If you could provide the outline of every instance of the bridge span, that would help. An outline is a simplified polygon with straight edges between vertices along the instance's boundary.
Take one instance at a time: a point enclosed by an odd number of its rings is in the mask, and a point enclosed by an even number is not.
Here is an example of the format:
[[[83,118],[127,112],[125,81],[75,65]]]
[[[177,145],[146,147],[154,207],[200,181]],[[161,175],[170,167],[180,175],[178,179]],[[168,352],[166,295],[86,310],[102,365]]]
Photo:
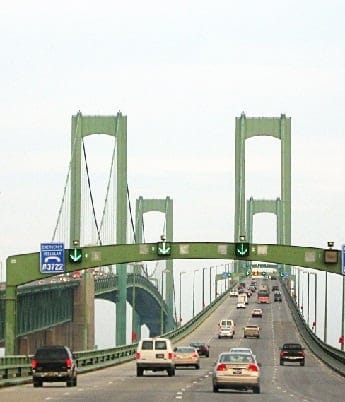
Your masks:
[[[0,399],[9,402],[17,402],[19,393],[27,402],[34,402],[48,400],[64,400],[89,402],[100,401],[132,401],[155,402],[179,400],[190,402],[198,401],[207,402],[211,400],[226,401],[234,399],[242,401],[263,401],[267,402],[286,401],[297,401],[320,402],[342,400],[345,390],[344,377],[332,370],[313,354],[297,329],[285,295],[282,303],[273,303],[261,306],[263,310],[263,318],[251,318],[251,309],[257,305],[253,296],[245,310],[237,310],[235,298],[226,297],[221,305],[194,331],[176,344],[187,344],[191,341],[200,340],[209,342],[210,348],[210,358],[201,357],[201,370],[189,369],[176,369],[176,377],[169,377],[164,373],[147,373],[141,378],[136,377],[135,360],[123,364],[79,375],[77,387],[70,388],[67,396],[64,384],[47,384],[37,390],[30,384],[0,389]],[[253,396],[250,392],[223,390],[216,394],[212,391],[211,375],[213,364],[219,353],[238,346],[251,347],[261,365],[261,394]],[[291,364],[279,366],[279,347],[283,342],[302,342],[306,349],[306,365],[302,367]],[[236,331],[234,339],[217,339],[217,324],[221,318],[230,318],[235,321]],[[248,323],[258,323],[262,329],[260,339],[243,338],[243,326]]]

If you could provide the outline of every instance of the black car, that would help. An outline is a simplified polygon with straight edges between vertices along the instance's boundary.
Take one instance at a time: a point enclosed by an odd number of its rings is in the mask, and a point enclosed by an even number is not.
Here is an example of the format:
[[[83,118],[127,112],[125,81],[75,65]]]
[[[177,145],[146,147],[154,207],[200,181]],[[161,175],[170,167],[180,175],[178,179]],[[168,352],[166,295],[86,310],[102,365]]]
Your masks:
[[[284,365],[284,362],[288,362],[299,363],[300,367],[305,365],[305,354],[304,349],[301,344],[297,343],[285,343],[280,349],[280,365]]]
[[[41,346],[37,349],[32,359],[31,363],[33,379],[33,387],[42,387],[43,382],[66,382],[67,387],[76,386],[77,384],[77,365],[76,360],[71,351],[67,346],[57,345]]]
[[[277,285],[273,285],[272,287],[272,291],[279,291],[279,286]]]
[[[197,351],[200,357],[201,356],[209,357],[209,345],[208,345],[204,342],[192,342],[191,341],[190,346],[193,346]]]
[[[282,300],[282,295],[280,291],[276,291],[274,294],[274,302],[281,302]]]

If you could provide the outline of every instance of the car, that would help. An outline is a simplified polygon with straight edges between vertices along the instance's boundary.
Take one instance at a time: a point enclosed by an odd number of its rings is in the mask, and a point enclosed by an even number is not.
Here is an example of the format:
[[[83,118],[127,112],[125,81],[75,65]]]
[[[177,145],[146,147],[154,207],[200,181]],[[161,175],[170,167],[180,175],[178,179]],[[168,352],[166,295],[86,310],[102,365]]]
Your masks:
[[[246,306],[245,302],[238,302],[236,307],[238,308],[236,309],[245,309],[246,307]]]
[[[136,353],[136,373],[137,377],[142,377],[145,371],[151,371],[155,372],[160,371],[167,371],[169,377],[174,376],[175,374],[175,354],[172,347],[171,341],[167,338],[162,338],[158,337],[154,338],[148,337],[150,338],[144,338],[139,341]]]
[[[282,300],[282,295],[280,291],[276,291],[274,294],[274,302],[281,302]]]
[[[77,386],[77,364],[76,359],[69,347],[61,345],[46,345],[38,348],[32,358],[31,363],[33,382],[33,387],[42,387],[44,382],[66,382],[66,387]]]
[[[233,320],[231,319],[222,319],[218,324],[218,338],[228,337],[233,338],[233,337],[235,334],[235,325]]]
[[[224,352],[219,355],[212,374],[212,378],[213,392],[217,392],[221,389],[227,389],[250,390],[257,394],[260,393],[260,366],[256,361],[255,357],[247,353],[236,353]]]
[[[271,289],[273,291],[279,291],[279,286],[277,285],[273,285]]]
[[[258,317],[262,318],[263,314],[263,313],[262,309],[258,308],[254,308],[256,309],[253,309],[251,314],[252,316],[252,318]]]
[[[195,341],[190,343],[190,346],[195,347],[200,357],[201,356],[209,357],[209,350],[210,346],[207,343],[203,342]]]
[[[260,336],[260,327],[257,325],[246,325],[244,328],[244,338],[250,337],[254,337],[259,338]]]
[[[301,344],[297,343],[285,343],[280,349],[280,365],[284,365],[284,362],[297,362],[301,365],[299,366],[304,366],[305,364],[305,354],[304,349]]]
[[[197,368],[195,369],[199,369],[200,367],[199,355],[197,351],[194,347],[190,346],[178,346],[174,348],[174,354],[175,354],[174,358],[175,368],[178,367],[186,367],[191,366]]]
[[[238,290],[234,289],[229,292],[229,297],[237,297],[238,295]]]

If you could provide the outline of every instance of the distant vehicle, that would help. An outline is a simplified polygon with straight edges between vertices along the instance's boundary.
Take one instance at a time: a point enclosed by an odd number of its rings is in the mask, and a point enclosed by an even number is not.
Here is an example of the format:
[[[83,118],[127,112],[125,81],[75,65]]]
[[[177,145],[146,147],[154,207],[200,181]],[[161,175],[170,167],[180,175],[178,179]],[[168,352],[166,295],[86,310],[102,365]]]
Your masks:
[[[218,338],[228,337],[233,338],[233,337],[235,333],[235,325],[233,320],[229,319],[222,319],[218,324]]]
[[[279,291],[279,286],[277,285],[273,285],[272,287],[272,291]]]
[[[229,294],[230,297],[237,297],[238,295],[238,290],[236,289],[234,289],[230,291]]]
[[[194,367],[198,370],[200,368],[199,355],[197,351],[194,347],[190,346],[179,346],[174,348],[174,350],[173,350],[175,354],[174,359],[175,367],[186,367],[190,366]]]
[[[224,352],[219,355],[213,371],[212,378],[213,391],[217,392],[221,389],[228,389],[251,390],[256,394],[260,393],[260,368],[254,356],[247,353],[234,353]]]
[[[254,337],[259,338],[260,336],[260,327],[257,325],[246,325],[244,328],[244,338],[250,337]]]
[[[209,345],[208,345],[204,342],[198,342],[194,341],[196,342],[191,342],[190,345],[191,346],[195,347],[200,357],[201,356],[209,357]]]
[[[253,318],[259,317],[262,318],[263,314],[263,313],[262,309],[258,308],[254,308],[256,309],[253,309],[251,315],[252,315],[252,319]]]
[[[243,294],[239,294],[238,297],[237,302],[240,303],[248,304],[248,298],[247,293],[241,293]]]
[[[141,377],[146,370],[155,372],[158,371],[167,371],[169,377],[174,376],[175,372],[174,353],[172,348],[171,341],[167,338],[145,338],[140,340],[137,348],[136,355],[136,373],[137,377]]]
[[[71,351],[67,346],[57,345],[49,345],[40,347],[37,349],[31,361],[33,380],[33,387],[42,387],[43,382],[66,382],[66,387],[77,386],[77,365],[76,360]]]
[[[304,348],[298,343],[285,343],[280,349],[280,365],[284,365],[284,362],[297,362],[301,365],[299,366],[304,366],[305,364],[305,355]]]
[[[276,291],[274,294],[274,302],[282,302],[282,295],[280,291]]]
[[[270,303],[270,293],[267,285],[265,284],[261,284],[258,290],[257,295],[257,302],[260,303]]]

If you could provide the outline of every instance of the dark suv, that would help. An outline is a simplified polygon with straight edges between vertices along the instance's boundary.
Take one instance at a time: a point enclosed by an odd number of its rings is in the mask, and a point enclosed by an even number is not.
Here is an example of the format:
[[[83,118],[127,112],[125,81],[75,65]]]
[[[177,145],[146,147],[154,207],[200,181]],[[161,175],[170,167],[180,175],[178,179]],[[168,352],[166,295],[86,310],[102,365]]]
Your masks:
[[[33,387],[41,387],[44,382],[66,382],[67,387],[76,386],[77,384],[77,367],[76,360],[69,348],[65,346],[57,345],[51,345],[47,346],[43,346],[38,348],[31,361],[33,380]]]

